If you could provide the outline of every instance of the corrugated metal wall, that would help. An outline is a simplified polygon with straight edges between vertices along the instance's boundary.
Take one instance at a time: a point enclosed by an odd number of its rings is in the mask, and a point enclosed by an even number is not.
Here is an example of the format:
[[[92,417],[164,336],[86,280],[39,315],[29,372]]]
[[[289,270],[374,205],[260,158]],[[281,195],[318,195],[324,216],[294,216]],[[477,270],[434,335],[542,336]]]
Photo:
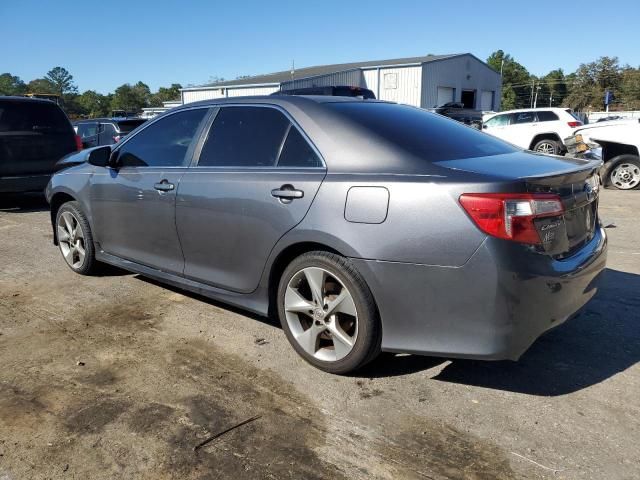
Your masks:
[[[205,90],[182,91],[184,104],[198,101],[212,99],[223,98],[224,96],[220,89],[209,89]]]
[[[409,67],[385,68],[380,68],[379,77],[380,81],[378,98],[382,100],[386,100],[420,107],[422,78],[420,66],[411,66]],[[377,93],[374,89],[374,93]]]
[[[363,72],[364,83],[364,87],[371,90],[375,95],[377,99],[379,95],[378,86],[378,68],[365,70]]]
[[[346,85],[349,86],[357,86],[364,87],[365,85],[363,75],[361,69],[355,69],[326,75],[300,79],[284,82],[281,84],[283,90],[298,88],[303,88],[319,86]]]
[[[184,104],[202,100],[223,98],[228,97],[235,97],[261,95],[268,95],[278,90],[278,87],[274,86],[267,86],[263,87],[230,87],[224,90],[220,88],[189,91],[184,91],[183,94]]]
[[[268,95],[279,90],[279,87],[275,86],[267,86],[263,87],[252,87],[246,88],[232,87],[228,88],[228,97],[254,96],[257,95]]]
[[[476,90],[476,108],[480,109],[482,92],[493,92],[493,104],[492,109],[497,112],[500,108],[501,90],[501,79],[500,74],[469,54],[459,57],[422,64],[422,94],[420,106],[424,108],[432,108],[437,106],[437,87],[450,87],[455,89],[455,101],[461,101],[461,90]]]

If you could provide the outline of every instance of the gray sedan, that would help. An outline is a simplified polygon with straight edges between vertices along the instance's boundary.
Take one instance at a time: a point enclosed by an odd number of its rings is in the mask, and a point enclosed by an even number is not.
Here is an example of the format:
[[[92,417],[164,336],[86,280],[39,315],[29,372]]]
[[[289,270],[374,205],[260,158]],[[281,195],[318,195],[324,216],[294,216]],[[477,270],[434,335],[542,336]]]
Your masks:
[[[379,101],[334,97],[268,97],[215,100],[188,104],[146,123],[116,146],[92,148],[65,159],[47,187],[55,240],[67,265],[80,274],[93,274],[105,262],[264,315],[277,315],[291,344],[304,359],[327,372],[346,373],[362,366],[384,351],[482,359],[518,359],[540,334],[572,317],[595,294],[606,256],[606,238],[598,219],[598,162],[546,156],[523,151],[483,133],[422,109]]]

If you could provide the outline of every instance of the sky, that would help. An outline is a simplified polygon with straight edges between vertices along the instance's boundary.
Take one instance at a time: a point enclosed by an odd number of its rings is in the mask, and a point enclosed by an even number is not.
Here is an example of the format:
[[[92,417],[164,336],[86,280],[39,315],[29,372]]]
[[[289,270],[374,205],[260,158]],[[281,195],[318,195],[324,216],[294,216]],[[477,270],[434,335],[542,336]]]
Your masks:
[[[183,86],[205,84],[213,77],[233,78],[290,69],[292,62],[298,67],[337,63],[406,57],[430,54],[471,53],[484,60],[495,50],[501,49],[510,54],[533,74],[542,75],[555,68],[571,72],[580,65],[606,55],[619,57],[620,63],[640,67],[640,0],[624,0],[607,3],[595,0],[518,2],[514,1],[376,1],[297,1],[131,0],[106,1],[30,0],[10,1],[0,0],[0,73],[8,72],[27,81],[44,76],[53,66],[62,66],[71,72],[80,91],[91,89],[107,94],[121,84],[142,81],[155,91],[158,87],[180,82]]]

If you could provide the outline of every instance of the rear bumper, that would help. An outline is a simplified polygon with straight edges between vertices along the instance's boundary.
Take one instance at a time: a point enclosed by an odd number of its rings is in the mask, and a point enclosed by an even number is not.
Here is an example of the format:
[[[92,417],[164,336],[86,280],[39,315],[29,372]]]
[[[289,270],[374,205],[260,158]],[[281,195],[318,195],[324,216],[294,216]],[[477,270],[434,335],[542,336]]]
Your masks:
[[[571,318],[595,295],[601,275],[605,267],[607,244],[605,231],[599,228],[593,239],[572,257],[560,261],[531,252],[526,247],[491,238],[487,238],[470,260],[461,267],[443,267],[352,259],[368,283],[376,299],[382,320],[383,333],[382,350],[439,356],[496,360],[517,360],[541,334]]]
[[[0,177],[0,193],[19,193],[26,192],[43,191],[51,178],[51,174],[47,174],[45,175],[22,176]]]

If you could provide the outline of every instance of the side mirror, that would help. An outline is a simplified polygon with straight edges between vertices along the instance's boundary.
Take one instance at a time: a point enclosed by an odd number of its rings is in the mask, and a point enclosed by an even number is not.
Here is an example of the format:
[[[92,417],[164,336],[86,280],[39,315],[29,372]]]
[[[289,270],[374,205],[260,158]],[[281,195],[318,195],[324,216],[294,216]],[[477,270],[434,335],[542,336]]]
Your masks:
[[[104,167],[110,166],[111,149],[108,145],[100,148],[93,149],[88,155],[87,159],[88,163],[95,166]]]

